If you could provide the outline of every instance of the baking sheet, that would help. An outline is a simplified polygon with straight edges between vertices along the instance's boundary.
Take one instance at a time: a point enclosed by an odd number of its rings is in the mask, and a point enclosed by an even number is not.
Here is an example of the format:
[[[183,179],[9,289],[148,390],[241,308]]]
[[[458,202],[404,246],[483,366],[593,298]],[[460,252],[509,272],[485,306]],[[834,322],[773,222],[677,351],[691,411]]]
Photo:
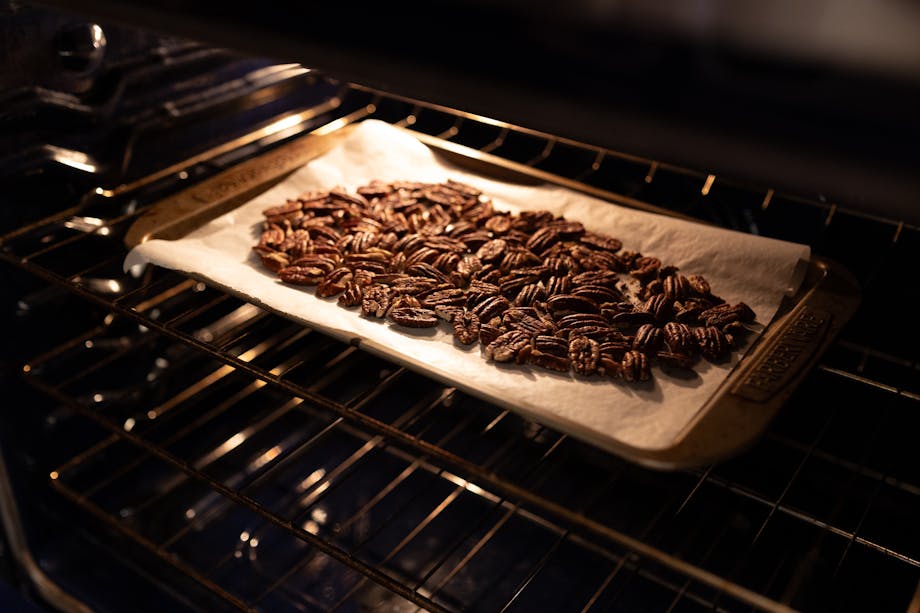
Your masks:
[[[125,270],[147,263],[186,272],[346,341],[360,339],[362,346],[534,420],[611,450],[660,450],[672,447],[759,334],[748,334],[744,347],[723,365],[698,361],[693,376],[675,377],[654,368],[651,382],[632,384],[601,377],[583,377],[485,361],[479,346],[463,347],[455,343],[447,327],[415,331],[360,316],[360,310],[340,308],[335,299],[317,299],[311,289],[282,284],[274,274],[264,269],[252,250],[261,232],[262,211],[306,191],[341,186],[351,190],[372,180],[462,181],[482,189],[499,210],[545,209],[583,223],[588,230],[604,232],[622,240],[625,248],[658,257],[664,264],[677,265],[683,274],[702,274],[709,280],[714,292],[730,303],[745,302],[753,309],[760,324],[770,323],[785,295],[792,295],[801,283],[804,265],[811,255],[808,246],[740,233],[619,206],[555,185],[528,186],[483,178],[450,164],[406,131],[376,120],[364,120],[335,148],[312,161],[270,190],[176,241],[150,240],[132,249],[124,262]]]

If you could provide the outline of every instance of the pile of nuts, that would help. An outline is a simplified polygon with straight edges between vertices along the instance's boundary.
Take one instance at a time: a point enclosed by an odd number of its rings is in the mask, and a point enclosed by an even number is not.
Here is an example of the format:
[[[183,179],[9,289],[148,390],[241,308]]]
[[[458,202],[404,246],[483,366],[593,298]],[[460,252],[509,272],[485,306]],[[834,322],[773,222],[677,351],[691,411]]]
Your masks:
[[[429,328],[447,322],[458,344],[480,343],[488,360],[534,366],[559,372],[614,377],[630,382],[650,380],[652,363],[667,368],[691,369],[700,358],[715,362],[726,359],[756,315],[745,303],[729,304],[714,294],[704,276],[683,274],[654,257],[623,249],[619,239],[586,229],[581,223],[544,211],[524,211],[517,215],[495,209],[490,199],[471,185],[451,180],[439,183],[373,181],[351,193],[342,188],[306,193],[265,211],[261,237],[254,249],[264,266],[288,284],[314,287],[318,298],[336,298],[340,306],[359,309],[364,317],[386,319],[402,327]]]

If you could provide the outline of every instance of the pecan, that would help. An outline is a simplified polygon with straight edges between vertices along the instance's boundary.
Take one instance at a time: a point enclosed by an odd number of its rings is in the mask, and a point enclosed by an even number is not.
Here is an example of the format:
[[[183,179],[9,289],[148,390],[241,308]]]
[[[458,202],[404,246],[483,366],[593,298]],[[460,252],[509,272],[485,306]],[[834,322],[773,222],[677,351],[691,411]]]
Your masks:
[[[546,280],[545,288],[547,296],[551,296],[559,294],[567,294],[571,290],[572,284],[571,276],[551,276]]]
[[[417,295],[435,289],[439,283],[433,279],[422,277],[410,277],[398,279],[391,285],[392,289],[401,294]]]
[[[649,361],[645,354],[634,350],[630,350],[625,353],[620,364],[620,374],[625,380],[630,382],[641,381],[648,381],[651,377],[651,373]]]
[[[650,314],[658,321],[662,322],[669,319],[673,311],[673,301],[663,294],[658,294],[648,299],[642,306],[641,310]]]
[[[558,337],[545,334],[541,334],[534,337],[533,344],[535,349],[541,352],[561,357],[568,357],[568,352],[569,344],[567,340]]]
[[[708,326],[722,327],[735,322],[749,322],[755,320],[755,314],[745,303],[740,303],[735,305],[721,304],[702,311],[698,316],[700,321]]]
[[[663,326],[664,340],[671,352],[681,354],[690,354],[696,349],[694,337],[689,327],[685,324],[678,322],[668,322]]]
[[[468,283],[477,272],[481,271],[483,267],[483,263],[476,255],[468,253],[463,255],[457,263],[456,270],[463,280]]]
[[[455,306],[460,307],[466,304],[467,296],[463,290],[456,288],[450,288],[435,291],[425,296],[421,301],[422,305],[435,310],[438,306]]]
[[[512,330],[501,334],[486,346],[485,351],[486,358],[497,362],[508,362],[517,358],[519,353],[531,344],[530,335],[524,332],[517,330]]]
[[[592,248],[611,252],[619,251],[622,247],[622,242],[619,240],[601,233],[593,232],[585,232],[579,239],[581,243],[587,245]]]
[[[525,244],[526,247],[533,252],[540,253],[544,251],[560,240],[561,236],[560,230],[552,226],[544,226],[532,234]]]
[[[689,275],[687,278],[688,283],[693,292],[700,296],[708,296],[711,292],[711,287],[708,281],[702,275]]]
[[[259,243],[260,246],[276,246],[281,244],[285,239],[285,230],[276,224],[269,224],[267,228],[262,232]]]
[[[467,302],[468,306],[473,306],[481,302],[486,298],[498,295],[500,294],[500,287],[494,284],[475,279],[470,284],[467,290],[468,301]]]
[[[584,375],[589,375],[595,372],[600,354],[599,344],[595,340],[582,336],[576,336],[569,340],[569,347],[568,356],[573,370],[578,373]]]
[[[700,352],[707,360],[714,361],[718,361],[724,359],[728,354],[730,350],[730,346],[728,340],[723,332],[718,328],[710,326],[696,327],[692,331]]]
[[[496,295],[485,299],[481,302],[475,305],[472,309],[474,313],[478,316],[481,321],[489,321],[494,317],[498,316],[511,306],[510,300],[501,295]]]
[[[598,360],[597,369],[597,373],[615,378],[622,375],[622,367],[620,362],[616,359],[603,354],[602,353]]]
[[[291,266],[305,268],[317,268],[321,270],[325,273],[329,273],[337,267],[337,263],[336,259],[325,255],[311,254],[307,254],[293,261]]]
[[[385,315],[390,306],[391,298],[391,291],[388,287],[379,285],[372,285],[364,290],[361,305],[362,313],[366,316],[381,318]]]
[[[253,247],[263,266],[285,283],[316,286],[317,297],[335,297],[343,307],[360,305],[364,316],[389,317],[397,324],[416,327],[434,327],[439,318],[449,321],[459,344],[482,343],[487,357],[495,361],[525,363],[561,372],[595,373],[637,381],[649,379],[651,358],[665,367],[691,368],[697,353],[710,360],[723,359],[756,315],[745,303],[729,304],[712,293],[709,283],[700,275],[682,276],[676,266],[664,265],[658,258],[623,249],[621,240],[602,233],[586,231],[582,224],[547,211],[497,212],[477,188],[450,180],[440,183],[374,180],[350,193],[340,186],[326,192],[307,193],[265,211],[259,242]],[[629,273],[639,284],[624,282],[619,273]]]
[[[694,362],[692,356],[686,354],[667,351],[659,351],[656,355],[656,359],[663,365],[668,367],[684,369],[691,369]]]
[[[296,199],[288,199],[284,204],[267,208],[261,213],[266,217],[273,217],[283,215],[294,212],[301,211],[303,205],[301,201]]]
[[[573,276],[571,280],[573,286],[594,286],[598,285],[610,288],[615,288],[620,279],[616,273],[608,270],[593,270],[580,273]]]
[[[654,322],[655,318],[653,314],[646,311],[637,310],[629,312],[620,312],[612,314],[610,320],[613,325],[625,327],[639,326]]]
[[[260,254],[259,256],[262,263],[266,268],[276,273],[290,265],[289,260],[286,254],[279,252],[273,252],[265,254]]]
[[[555,217],[552,212],[544,210],[538,210],[534,211],[522,211],[516,218],[512,220],[512,226],[516,229],[524,232],[531,233],[553,221]]]
[[[607,357],[614,360],[621,360],[627,351],[631,350],[632,341],[625,338],[621,340],[613,340],[599,343],[599,349],[602,357]]]
[[[509,329],[515,329],[524,331],[534,335],[550,332],[551,328],[534,314],[530,314],[519,308],[511,307],[502,314],[501,320],[503,325]]]
[[[540,264],[541,260],[530,251],[524,248],[508,249],[501,259],[499,269],[506,273],[513,270]]]
[[[662,344],[663,340],[663,333],[661,329],[651,324],[644,324],[637,329],[633,344],[633,350],[640,351],[649,354],[654,354]]]
[[[561,331],[566,331],[587,326],[608,326],[607,321],[602,315],[594,313],[582,313],[571,313],[563,316],[556,321],[557,329]]]
[[[416,263],[406,267],[406,273],[417,277],[423,277],[433,279],[440,283],[445,283],[449,281],[448,277],[443,272],[433,265],[425,263]]]
[[[476,314],[466,310],[461,310],[456,313],[451,322],[454,336],[461,344],[468,345],[478,341],[480,337],[480,320]]]
[[[487,323],[480,323],[480,341],[482,345],[487,346],[490,344],[502,334],[502,330],[498,327]]]
[[[565,355],[560,356],[552,353],[546,353],[535,348],[530,351],[528,358],[528,362],[541,368],[558,372],[569,372],[571,365],[570,359]]]
[[[583,296],[578,296],[571,294],[558,294],[547,299],[547,307],[555,314],[568,312],[591,313],[599,313],[599,309],[597,304],[591,300]]]
[[[582,296],[589,299],[598,304],[609,302],[617,302],[623,299],[622,294],[617,290],[606,285],[588,284],[576,286],[571,293],[576,296]]]
[[[387,310],[387,315],[395,309],[406,308],[411,308],[415,309],[422,308],[420,301],[414,296],[407,294],[395,294],[397,295],[391,296],[389,308]]]
[[[344,283],[332,281],[325,279],[317,285],[316,294],[319,297],[332,297],[337,295],[344,291],[345,287]]]
[[[363,304],[363,291],[361,286],[354,281],[349,280],[344,283],[344,288],[338,299],[338,304],[344,307],[349,307],[358,306]]]
[[[279,278],[286,283],[296,285],[317,285],[322,281],[327,271],[319,268],[292,265],[282,268],[278,273]]]
[[[661,266],[661,262],[658,258],[647,256],[643,256],[635,259],[632,263],[630,274],[634,277],[642,281],[649,281],[656,277]]]
[[[521,288],[514,300],[514,304],[518,306],[531,306],[538,302],[543,302],[546,298],[546,292],[545,288],[541,282],[527,284]]]
[[[427,328],[436,326],[438,323],[438,318],[433,310],[419,307],[405,306],[393,308],[389,313],[390,319],[396,323],[403,326],[413,328]]]
[[[484,227],[495,235],[502,235],[508,232],[511,228],[511,216],[507,214],[499,214],[492,217],[485,223]]]
[[[475,255],[483,262],[489,262],[501,258],[504,254],[507,248],[507,242],[503,239],[493,239],[481,246],[477,251]]]
[[[642,287],[638,294],[639,299],[643,300],[647,300],[655,295],[664,293],[664,286],[662,281],[658,279],[655,279]]]
[[[675,274],[670,276],[665,277],[663,281],[663,291],[666,296],[673,300],[680,300],[687,296],[693,291],[688,278],[682,275]]]
[[[571,256],[567,254],[560,254],[560,255],[548,257],[544,260],[544,263],[552,274],[560,276],[565,275],[576,270],[579,266],[576,260]]]

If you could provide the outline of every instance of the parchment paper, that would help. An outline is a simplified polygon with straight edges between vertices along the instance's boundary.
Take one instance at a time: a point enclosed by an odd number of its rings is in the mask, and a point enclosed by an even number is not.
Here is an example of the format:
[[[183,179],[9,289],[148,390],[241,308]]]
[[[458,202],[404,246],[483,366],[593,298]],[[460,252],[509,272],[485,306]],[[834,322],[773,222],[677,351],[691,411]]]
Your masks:
[[[486,179],[455,168],[405,131],[375,120],[364,120],[339,146],[311,162],[268,191],[177,241],[151,240],[133,249],[125,260],[125,269],[147,262],[192,274],[344,340],[360,339],[362,346],[539,422],[611,450],[626,446],[649,451],[669,448],[738,361],[738,354],[725,364],[696,363],[694,377],[674,377],[654,368],[652,381],[639,385],[605,378],[558,374],[526,367],[486,362],[478,345],[468,348],[455,343],[446,326],[417,332],[360,316],[360,310],[340,307],[334,299],[319,299],[309,290],[283,284],[263,268],[251,249],[258,239],[263,210],[308,190],[342,186],[352,190],[374,179],[436,181],[455,179],[479,187],[501,210],[545,209],[581,222],[590,230],[605,232],[622,240],[625,248],[660,258],[663,263],[678,266],[683,274],[702,274],[709,280],[715,294],[732,303],[743,301],[754,309],[759,323],[769,324],[785,294],[794,292],[802,281],[799,263],[811,257],[807,246],[745,234],[625,208],[556,186],[525,186]],[[745,351],[757,335],[749,335]]]

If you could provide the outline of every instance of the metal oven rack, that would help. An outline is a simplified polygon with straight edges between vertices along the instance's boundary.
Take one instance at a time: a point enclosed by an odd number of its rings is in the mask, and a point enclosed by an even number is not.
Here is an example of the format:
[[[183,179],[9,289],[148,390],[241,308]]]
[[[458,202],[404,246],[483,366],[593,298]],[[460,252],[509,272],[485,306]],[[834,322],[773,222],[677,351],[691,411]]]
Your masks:
[[[345,83],[323,106],[277,118],[286,136],[325,124],[377,118],[730,228],[807,243],[855,272],[866,291],[865,305],[758,444],[734,460],[700,470],[653,472],[633,465],[170,271],[151,269],[123,272],[123,233],[144,208],[188,178],[204,175],[235,148],[223,148],[117,189],[98,189],[71,210],[22,226],[2,238],[0,257],[27,281],[52,293],[50,312],[66,308],[74,320],[49,343],[26,350],[19,366],[35,420],[65,423],[59,458],[39,481],[56,513],[116,551],[167,592],[177,610],[605,611],[790,610],[917,611],[920,607],[920,544],[915,537],[920,491],[914,442],[920,425],[920,370],[906,324],[918,291],[902,281],[920,257],[920,229],[899,221],[866,217],[815,198],[800,198],[478,117]],[[246,137],[239,150],[265,148],[274,127]]]

